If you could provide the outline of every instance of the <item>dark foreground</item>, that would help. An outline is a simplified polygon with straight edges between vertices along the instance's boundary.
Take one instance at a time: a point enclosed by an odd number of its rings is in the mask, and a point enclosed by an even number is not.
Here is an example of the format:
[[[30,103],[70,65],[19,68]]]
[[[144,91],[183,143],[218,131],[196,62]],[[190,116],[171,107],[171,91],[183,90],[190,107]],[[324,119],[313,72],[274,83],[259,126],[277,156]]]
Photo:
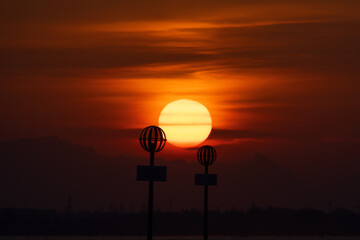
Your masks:
[[[335,236],[360,236],[360,214],[348,210],[340,209],[327,213],[311,209],[304,209],[298,210],[274,208],[270,207],[266,209],[254,208],[247,211],[230,211],[226,212],[210,211],[209,216],[209,236],[216,236],[314,236],[318,237]],[[12,209],[0,209],[0,236],[105,236],[146,236],[146,212],[132,213],[104,212],[92,212],[60,213],[50,210]],[[202,234],[202,213],[198,211],[183,211],[179,212],[154,212],[154,236],[196,236]],[[133,239],[128,237],[120,239]],[[66,237],[61,239],[71,239]],[[239,237],[234,239],[243,239]]]
[[[0,240],[145,240],[147,237],[127,236],[52,236],[48,237],[44,236],[30,236],[32,237],[24,236],[1,236]],[[209,240],[359,240],[360,237],[348,236],[344,237],[344,236],[337,237],[331,236],[322,237],[322,236],[271,236],[273,237],[265,236],[248,237],[234,236],[214,236],[209,238]],[[202,240],[202,236],[159,236],[154,238],[154,240]]]

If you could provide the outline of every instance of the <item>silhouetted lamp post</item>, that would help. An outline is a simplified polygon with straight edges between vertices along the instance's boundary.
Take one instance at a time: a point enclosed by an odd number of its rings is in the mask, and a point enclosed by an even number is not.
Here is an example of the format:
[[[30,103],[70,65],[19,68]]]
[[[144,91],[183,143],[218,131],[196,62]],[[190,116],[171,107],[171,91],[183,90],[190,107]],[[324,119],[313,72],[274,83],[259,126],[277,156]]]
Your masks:
[[[216,159],[216,152],[213,146],[206,145],[199,148],[197,154],[197,158],[199,163],[205,166],[205,174],[196,174],[195,177],[195,185],[204,185],[204,220],[203,239],[206,240],[208,239],[208,186],[211,185],[217,185],[217,175],[215,174],[208,174],[208,167],[214,163]]]
[[[139,140],[142,148],[150,153],[150,166],[142,166],[144,165],[137,166],[137,181],[149,181],[149,189],[148,210],[147,233],[147,240],[152,240],[152,233],[153,199],[153,185],[154,181],[166,181],[166,166],[154,166],[154,156],[155,152],[159,152],[164,148],[166,141],[166,136],[163,130],[156,126],[149,126],[142,130]]]

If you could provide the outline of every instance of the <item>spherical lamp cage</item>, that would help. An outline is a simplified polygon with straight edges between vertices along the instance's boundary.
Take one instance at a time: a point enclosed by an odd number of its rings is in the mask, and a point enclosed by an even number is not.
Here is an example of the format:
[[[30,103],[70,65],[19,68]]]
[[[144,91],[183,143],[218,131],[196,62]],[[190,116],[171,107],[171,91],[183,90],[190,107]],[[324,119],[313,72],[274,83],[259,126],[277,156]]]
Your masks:
[[[216,152],[214,147],[207,145],[206,145],[199,148],[197,154],[197,158],[199,163],[205,166],[209,166],[213,164],[215,162],[216,158]]]
[[[143,149],[149,152],[157,152],[161,151],[164,147],[167,140],[166,141],[166,136],[164,131],[159,127],[155,126],[152,125],[147,127],[142,130],[139,140],[141,145]]]

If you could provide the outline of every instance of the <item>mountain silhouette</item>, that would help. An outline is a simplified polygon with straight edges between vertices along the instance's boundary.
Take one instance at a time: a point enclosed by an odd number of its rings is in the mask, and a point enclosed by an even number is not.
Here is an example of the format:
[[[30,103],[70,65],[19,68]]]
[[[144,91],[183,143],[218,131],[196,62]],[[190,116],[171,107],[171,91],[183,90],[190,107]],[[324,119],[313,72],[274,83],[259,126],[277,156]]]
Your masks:
[[[0,142],[0,189],[2,196],[0,203],[0,208],[7,207],[30,208],[48,208],[60,210],[64,210],[68,196],[72,195],[74,210],[86,209],[91,210],[108,211],[109,209],[146,210],[147,196],[147,182],[136,182],[136,165],[148,165],[148,159],[125,156],[110,158],[97,153],[92,148],[74,144],[56,137],[44,137],[46,138],[18,139],[4,142]],[[244,161],[233,161],[229,163],[218,161],[210,168],[208,172],[218,174],[218,186],[209,188],[209,205],[210,209],[226,210],[232,207],[243,209],[249,208],[253,202],[258,206],[263,207],[270,205],[278,207],[319,207],[326,210],[330,199],[336,199],[335,206],[340,207],[347,199],[351,199],[351,204],[347,207],[353,207],[359,199],[356,189],[360,179],[358,175],[354,175],[326,184],[318,185],[309,181],[303,181],[282,166],[277,164],[265,155],[257,154],[252,158]],[[191,209],[189,208],[202,209],[203,188],[194,184],[194,174],[204,172],[203,167],[195,161],[190,162],[181,160],[167,162],[165,159],[157,158],[156,165],[167,165],[167,183],[155,183],[154,205],[156,209],[168,210]]]
[[[97,153],[91,148],[73,144],[67,141],[54,137],[45,137],[47,138],[27,139],[19,139],[0,143],[0,154],[1,158],[0,175],[0,186],[2,193],[3,199],[0,203],[3,207],[53,208],[60,209],[65,205],[65,201],[68,195],[73,195],[74,199],[74,203],[85,208],[101,208],[103,204],[109,205],[110,199],[119,199],[119,195],[125,191],[131,191],[126,183],[134,181],[135,177],[135,167],[136,163],[131,165],[131,161],[121,161],[121,157],[115,160],[101,155]]]

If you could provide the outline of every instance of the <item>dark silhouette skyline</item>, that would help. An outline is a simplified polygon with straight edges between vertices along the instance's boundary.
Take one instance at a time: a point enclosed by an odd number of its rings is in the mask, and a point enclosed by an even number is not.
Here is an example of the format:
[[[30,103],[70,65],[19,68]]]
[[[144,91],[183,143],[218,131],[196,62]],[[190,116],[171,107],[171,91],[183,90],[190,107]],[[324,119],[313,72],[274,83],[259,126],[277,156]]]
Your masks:
[[[359,213],[343,209],[334,209],[331,213],[308,208],[296,209],[275,208],[270,206],[266,208],[252,207],[243,211],[235,210],[223,212],[209,211],[209,235],[214,236],[318,236],[358,236],[360,232],[359,226],[360,222],[360,217]],[[115,211],[86,211],[69,213],[65,212],[57,212],[53,210],[23,209],[6,209],[0,208],[0,236],[14,236],[18,235],[25,236],[75,236],[80,235],[84,236],[105,235],[146,236],[146,210],[134,213],[127,213]],[[155,211],[154,224],[154,236],[199,236],[202,229],[202,211],[188,210],[175,212],[161,211]]]
[[[145,210],[147,191],[145,184],[136,181],[136,166],[146,164],[149,160],[124,156],[111,158],[98,154],[91,148],[72,144],[71,142],[54,137],[32,139],[19,139],[0,143],[1,166],[0,171],[0,188],[3,196],[0,202],[0,208],[47,208],[63,211],[68,203],[68,198],[71,194],[72,211],[94,210],[114,208],[134,211]],[[218,187],[212,188],[209,205],[209,210],[247,209],[254,201],[256,206],[263,207],[269,206],[299,208],[307,207],[328,210],[330,201],[333,208],[345,208],[354,210],[359,206],[360,198],[358,188],[360,181],[359,175],[352,175],[332,180],[326,180],[318,178],[305,179],[295,175],[289,170],[263,155],[258,154],[250,159],[229,164],[218,160],[214,169],[210,171],[218,174]],[[202,209],[202,193],[194,183],[194,174],[204,171],[198,162],[174,161],[166,161],[159,157],[156,161],[158,165],[167,165],[167,183],[157,183],[154,201],[155,209],[168,210],[171,206],[172,210]]]

